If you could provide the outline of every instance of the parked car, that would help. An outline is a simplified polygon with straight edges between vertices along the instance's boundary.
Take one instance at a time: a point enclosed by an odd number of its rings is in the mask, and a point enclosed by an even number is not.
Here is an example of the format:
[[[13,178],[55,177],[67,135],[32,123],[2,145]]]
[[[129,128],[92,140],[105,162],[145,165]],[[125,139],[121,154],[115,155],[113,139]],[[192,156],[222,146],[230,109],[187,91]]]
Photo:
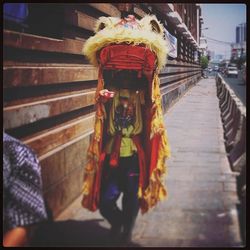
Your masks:
[[[208,78],[208,73],[207,69],[203,69],[202,72],[202,77],[204,78]]]
[[[226,76],[228,77],[232,77],[230,76],[235,77],[237,78],[238,76],[238,71],[237,67],[229,66],[226,70]]]
[[[225,75],[227,71],[227,69],[228,68],[224,67],[221,72],[221,73]]]
[[[214,71],[218,71],[219,70],[219,66],[217,65],[214,66]]]
[[[212,68],[210,67],[208,67],[207,70],[210,74],[212,72]]]

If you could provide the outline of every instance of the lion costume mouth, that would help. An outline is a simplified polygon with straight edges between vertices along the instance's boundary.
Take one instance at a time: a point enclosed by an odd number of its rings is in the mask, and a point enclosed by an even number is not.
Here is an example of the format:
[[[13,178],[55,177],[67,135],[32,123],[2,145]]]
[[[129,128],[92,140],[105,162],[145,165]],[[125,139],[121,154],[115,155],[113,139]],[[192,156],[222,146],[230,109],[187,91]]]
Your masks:
[[[124,79],[121,84],[128,83],[126,86],[119,86],[132,89],[141,89],[147,87],[148,83],[152,81],[153,73],[156,68],[156,57],[154,53],[144,46],[134,46],[123,44],[119,44],[117,45],[110,45],[104,48],[100,51],[99,58],[99,64],[103,71],[103,76],[104,82],[114,86],[118,83],[121,82],[120,79]]]

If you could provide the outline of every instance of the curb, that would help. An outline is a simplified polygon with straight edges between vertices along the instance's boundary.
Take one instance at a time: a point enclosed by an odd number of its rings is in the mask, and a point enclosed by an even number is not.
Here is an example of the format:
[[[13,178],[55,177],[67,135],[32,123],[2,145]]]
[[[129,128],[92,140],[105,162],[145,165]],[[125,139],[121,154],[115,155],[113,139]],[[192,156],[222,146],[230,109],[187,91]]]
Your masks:
[[[225,145],[231,167],[233,171],[241,172],[243,165],[241,164],[247,164],[241,160],[244,156],[246,152],[246,108],[240,100],[234,93],[232,89],[228,85],[221,76],[219,73],[216,78],[217,91],[217,95],[219,99],[219,103],[221,112],[221,117],[223,125],[224,131]]]
[[[217,95],[219,99],[219,103],[221,111],[221,117],[224,129],[225,147],[228,154],[228,159],[232,170],[240,173],[237,179],[237,190],[238,196],[240,200],[239,208],[239,215],[241,235],[242,239],[245,245],[246,237],[246,174],[246,108],[230,87],[224,80],[219,73],[216,77]]]

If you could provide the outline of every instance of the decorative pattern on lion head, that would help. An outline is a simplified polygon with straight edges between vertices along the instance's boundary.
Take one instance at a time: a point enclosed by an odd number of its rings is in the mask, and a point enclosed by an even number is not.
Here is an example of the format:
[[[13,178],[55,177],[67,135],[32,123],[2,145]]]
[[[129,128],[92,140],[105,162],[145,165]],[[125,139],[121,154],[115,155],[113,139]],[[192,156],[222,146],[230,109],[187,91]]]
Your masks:
[[[157,60],[156,64],[159,71],[165,66],[168,47],[168,42],[164,38],[164,27],[157,19],[154,15],[148,15],[141,19],[142,20],[138,20],[132,15],[127,16],[129,17],[123,19],[111,17],[101,17],[97,20],[96,25],[94,30],[96,34],[88,39],[85,44],[83,51],[85,55],[93,65],[98,66],[98,52],[103,48],[111,44],[125,44],[137,46],[144,46],[152,51],[156,56]]]

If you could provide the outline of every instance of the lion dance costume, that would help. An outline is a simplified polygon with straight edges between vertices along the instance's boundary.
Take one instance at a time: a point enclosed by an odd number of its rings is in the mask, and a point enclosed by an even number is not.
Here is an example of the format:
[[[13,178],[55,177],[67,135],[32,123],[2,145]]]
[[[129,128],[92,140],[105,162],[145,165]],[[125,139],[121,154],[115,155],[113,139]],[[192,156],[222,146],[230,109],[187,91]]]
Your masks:
[[[86,41],[83,52],[92,64],[99,68],[98,81],[96,92],[96,116],[94,128],[94,134],[91,140],[87,154],[87,162],[84,175],[82,206],[92,211],[101,210],[102,198],[102,188],[104,180],[107,176],[106,165],[112,170],[119,169],[121,164],[125,169],[127,164],[134,164],[134,161],[123,161],[131,158],[130,152],[136,152],[139,172],[135,174],[133,171],[129,173],[130,177],[138,175],[136,194],[139,209],[144,213],[154,206],[167,195],[164,180],[167,171],[165,160],[171,155],[164,125],[158,74],[166,64],[167,50],[167,42],[164,38],[164,29],[155,16],[146,16],[139,21],[131,14],[126,18],[100,17],[97,21],[95,28],[95,34]],[[100,99],[100,92],[109,86],[109,80],[113,82],[115,96],[111,105],[106,105]],[[128,98],[133,99],[130,113],[130,106],[124,106],[128,112],[123,116],[124,111],[123,106],[119,106],[119,100],[128,100]],[[119,87],[119,81],[125,81],[128,77],[131,81],[131,87]],[[112,225],[112,219],[109,219],[109,214],[104,212],[105,216]],[[128,143],[129,147],[123,150],[121,145]],[[147,83],[142,88],[139,82]],[[130,157],[122,157],[121,152],[125,155]],[[119,74],[123,79],[115,77]],[[123,127],[127,132],[123,134]],[[122,77],[122,72],[126,72]],[[132,132],[128,132],[130,128]]]

